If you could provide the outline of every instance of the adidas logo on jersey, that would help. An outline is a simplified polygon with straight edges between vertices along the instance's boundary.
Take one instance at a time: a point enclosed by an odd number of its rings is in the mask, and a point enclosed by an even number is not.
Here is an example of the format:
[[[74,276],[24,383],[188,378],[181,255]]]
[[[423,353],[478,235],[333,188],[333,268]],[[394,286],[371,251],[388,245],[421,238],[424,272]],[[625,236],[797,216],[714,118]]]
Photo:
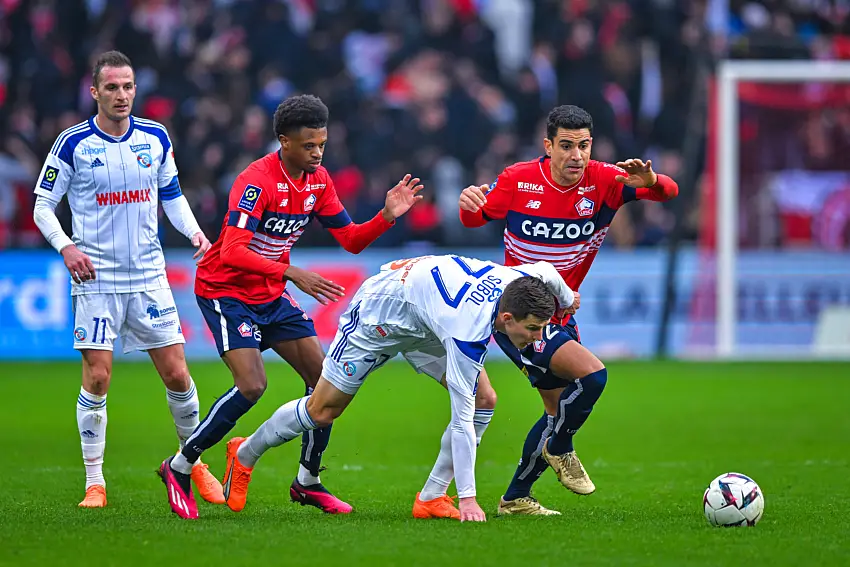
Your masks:
[[[527,204],[526,203],[526,208],[533,209],[539,209],[541,205],[541,201],[537,200],[529,200]]]
[[[95,158],[91,163],[91,168],[100,167],[105,165],[99,158]]]

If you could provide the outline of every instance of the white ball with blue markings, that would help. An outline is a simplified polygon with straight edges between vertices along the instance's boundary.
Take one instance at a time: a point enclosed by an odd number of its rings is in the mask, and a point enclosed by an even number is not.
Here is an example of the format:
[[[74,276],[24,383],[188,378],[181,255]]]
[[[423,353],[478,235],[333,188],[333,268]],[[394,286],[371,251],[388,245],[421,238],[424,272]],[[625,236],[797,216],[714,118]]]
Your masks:
[[[703,500],[705,516],[710,524],[717,527],[740,527],[755,526],[763,515],[764,507],[764,497],[760,487],[754,480],[740,473],[731,472],[719,476],[713,480],[705,491]]]

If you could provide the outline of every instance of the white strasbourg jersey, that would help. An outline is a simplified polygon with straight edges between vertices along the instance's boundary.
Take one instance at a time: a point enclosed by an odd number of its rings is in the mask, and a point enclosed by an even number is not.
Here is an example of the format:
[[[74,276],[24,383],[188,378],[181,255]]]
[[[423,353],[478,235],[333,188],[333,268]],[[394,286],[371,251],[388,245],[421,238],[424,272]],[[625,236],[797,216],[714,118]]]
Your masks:
[[[473,420],[478,377],[482,369],[498,311],[498,301],[508,283],[524,276],[533,276],[544,280],[561,306],[571,306],[574,296],[554,267],[546,262],[511,267],[452,255],[448,256],[429,256],[394,262],[382,267],[382,273],[371,282],[371,290],[403,298],[421,325],[421,329],[411,329],[413,333],[442,345],[446,352],[445,373],[451,404],[451,421],[452,449],[456,488],[461,499],[476,494],[474,469],[476,448]]]
[[[36,194],[57,204],[67,193],[72,215],[73,241],[79,249],[90,257],[96,272],[96,280],[80,284],[72,283],[72,295],[95,293],[130,293],[168,288],[164,258],[158,235],[158,199],[165,201],[178,198],[181,194],[171,142],[165,127],[156,122],[131,116],[129,130],[120,138],[109,136],[98,128],[93,118],[63,131],[56,140],[44,164],[35,189]]]

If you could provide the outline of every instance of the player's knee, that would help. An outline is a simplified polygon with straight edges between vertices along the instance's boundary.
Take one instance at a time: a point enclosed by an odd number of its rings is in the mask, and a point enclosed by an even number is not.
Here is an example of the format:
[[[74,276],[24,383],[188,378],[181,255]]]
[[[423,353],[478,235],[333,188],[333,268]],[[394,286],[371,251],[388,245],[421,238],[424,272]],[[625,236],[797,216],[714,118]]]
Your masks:
[[[175,366],[172,368],[168,368],[162,372],[161,377],[164,384],[169,390],[180,392],[184,392],[189,389],[191,380],[189,371],[185,364]]]
[[[104,365],[94,365],[89,368],[84,378],[84,387],[87,392],[97,395],[103,395],[107,394],[111,377],[110,369]]]
[[[318,403],[314,403],[312,397],[307,402],[307,412],[313,421],[319,428],[326,427],[332,423],[338,417],[342,414],[344,408],[325,405]]]
[[[607,370],[603,365],[603,368],[586,376],[580,380],[585,392],[595,399],[598,399],[601,395],[607,383]]]
[[[476,409],[485,409],[490,410],[495,409],[497,401],[497,395],[495,389],[491,386],[488,383],[486,387],[480,387],[476,393],[475,405]]]
[[[237,386],[240,393],[247,399],[252,402],[256,402],[261,398],[265,391],[267,386],[267,381],[265,375],[251,380],[245,381]]]

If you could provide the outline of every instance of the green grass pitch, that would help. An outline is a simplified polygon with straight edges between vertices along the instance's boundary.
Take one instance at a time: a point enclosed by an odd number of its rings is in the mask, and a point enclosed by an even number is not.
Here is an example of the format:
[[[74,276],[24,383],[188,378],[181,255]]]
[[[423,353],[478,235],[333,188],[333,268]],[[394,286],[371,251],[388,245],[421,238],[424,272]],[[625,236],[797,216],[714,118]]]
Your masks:
[[[479,500],[489,517],[484,525],[411,519],[411,502],[427,476],[449,417],[447,392],[402,364],[391,364],[372,376],[347,413],[337,422],[325,460],[324,483],[355,506],[352,516],[336,517],[289,503],[288,487],[297,469],[299,441],[271,451],[257,464],[246,509],[238,514],[200,502],[200,521],[182,522],[169,512],[163,487],[153,470],[177,446],[163,391],[151,364],[117,364],[110,393],[106,462],[109,508],[101,510],[78,510],[85,482],[73,409],[79,388],[79,364],[0,364],[0,384],[5,402],[0,417],[3,481],[0,493],[0,561],[1,565],[326,565],[613,565],[849,565],[850,557],[850,364],[611,363],[607,390],[575,444],[598,490],[589,497],[577,497],[560,487],[550,470],[537,482],[535,496],[564,515],[552,518],[496,517],[495,507],[515,468],[526,432],[542,411],[538,396],[514,368],[501,362],[487,365],[500,398],[495,416],[479,450],[477,470]],[[702,514],[702,492],[712,478],[729,470],[751,475],[766,494],[765,516],[754,529],[718,529],[709,527]],[[247,435],[282,403],[302,394],[301,380],[284,364],[270,364],[268,393],[232,432]],[[191,364],[204,413],[231,381],[223,363]],[[223,442],[203,458],[220,479],[224,454]]]

